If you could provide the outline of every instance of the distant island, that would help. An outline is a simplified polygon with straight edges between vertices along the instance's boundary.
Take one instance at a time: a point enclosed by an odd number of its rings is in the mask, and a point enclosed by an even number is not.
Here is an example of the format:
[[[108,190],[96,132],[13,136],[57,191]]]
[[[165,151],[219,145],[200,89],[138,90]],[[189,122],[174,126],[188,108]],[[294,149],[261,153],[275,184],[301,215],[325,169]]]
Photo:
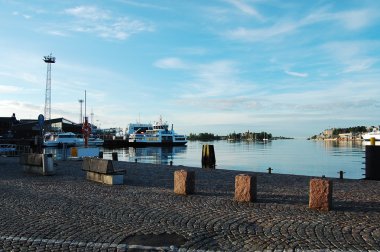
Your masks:
[[[263,132],[258,133],[247,131],[248,132],[240,133],[236,133],[236,132],[228,134],[227,136],[223,136],[215,135],[211,133],[202,133],[196,134],[192,133],[186,138],[190,141],[216,141],[220,140],[239,141],[262,141],[269,140],[290,139],[294,139],[292,138],[280,136],[278,137],[273,137],[271,133]]]

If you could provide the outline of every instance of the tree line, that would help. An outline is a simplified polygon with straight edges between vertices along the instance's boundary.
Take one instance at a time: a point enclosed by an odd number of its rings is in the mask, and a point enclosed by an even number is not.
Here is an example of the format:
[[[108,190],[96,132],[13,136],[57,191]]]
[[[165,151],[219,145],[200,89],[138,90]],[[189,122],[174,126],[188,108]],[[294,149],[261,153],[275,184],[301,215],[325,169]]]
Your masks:
[[[244,140],[261,141],[265,139],[271,140],[273,138],[271,133],[263,132],[258,133],[252,132],[246,131],[248,132],[240,133],[231,133],[226,136],[221,136],[215,135],[211,133],[200,133],[198,134],[190,133],[187,139],[191,141],[195,140],[202,141],[207,141],[222,140],[227,139],[237,141]]]

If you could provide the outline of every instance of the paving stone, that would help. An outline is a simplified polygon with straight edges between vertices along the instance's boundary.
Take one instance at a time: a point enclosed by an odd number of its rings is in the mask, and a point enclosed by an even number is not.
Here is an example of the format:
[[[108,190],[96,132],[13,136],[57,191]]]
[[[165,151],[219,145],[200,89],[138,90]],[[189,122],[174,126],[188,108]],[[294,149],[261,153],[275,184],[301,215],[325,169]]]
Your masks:
[[[277,250],[288,251],[315,250],[319,251],[334,250],[341,251],[380,250],[380,181],[332,179],[334,186],[334,209],[328,212],[310,211],[308,207],[309,185],[310,177],[287,175],[246,172],[247,175],[257,177],[257,202],[240,204],[234,200],[235,186],[235,178],[242,171],[208,170],[191,167],[180,167],[137,163],[113,162],[115,170],[126,169],[128,175],[125,179],[125,184],[117,188],[89,182],[85,180],[81,161],[57,161],[56,176],[45,177],[23,173],[17,159],[0,157],[0,195],[1,199],[0,224],[0,251],[20,251],[24,249],[35,251],[127,251],[129,246],[124,242],[125,238],[137,234],[177,234],[188,240],[178,247],[178,251],[262,251]],[[174,172],[180,168],[194,173],[196,177],[195,186],[197,193],[186,197],[178,197],[172,193],[174,182]]]

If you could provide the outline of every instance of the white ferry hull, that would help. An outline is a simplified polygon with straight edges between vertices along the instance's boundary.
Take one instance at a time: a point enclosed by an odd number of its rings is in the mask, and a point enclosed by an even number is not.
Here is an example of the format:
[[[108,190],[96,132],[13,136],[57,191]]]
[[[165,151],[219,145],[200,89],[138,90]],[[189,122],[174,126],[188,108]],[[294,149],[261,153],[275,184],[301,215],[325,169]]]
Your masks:
[[[370,141],[371,138],[375,138],[375,141],[380,141],[380,133],[378,132],[374,133],[368,133],[363,135],[362,137],[364,141]]]

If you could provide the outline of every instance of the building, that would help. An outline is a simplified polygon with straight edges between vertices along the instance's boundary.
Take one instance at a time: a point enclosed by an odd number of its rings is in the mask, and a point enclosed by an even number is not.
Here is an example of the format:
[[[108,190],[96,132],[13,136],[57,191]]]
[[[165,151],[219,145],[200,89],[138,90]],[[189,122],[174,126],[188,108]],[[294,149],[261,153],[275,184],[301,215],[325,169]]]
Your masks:
[[[41,130],[38,123],[38,119],[25,119],[17,120],[15,114],[13,114],[12,117],[0,117],[0,137],[5,138],[26,139],[30,139],[37,135],[41,134]],[[82,125],[73,122],[64,118],[54,118],[56,119],[46,120],[44,123],[45,132],[48,128],[50,132],[71,132],[80,134],[82,129]]]

